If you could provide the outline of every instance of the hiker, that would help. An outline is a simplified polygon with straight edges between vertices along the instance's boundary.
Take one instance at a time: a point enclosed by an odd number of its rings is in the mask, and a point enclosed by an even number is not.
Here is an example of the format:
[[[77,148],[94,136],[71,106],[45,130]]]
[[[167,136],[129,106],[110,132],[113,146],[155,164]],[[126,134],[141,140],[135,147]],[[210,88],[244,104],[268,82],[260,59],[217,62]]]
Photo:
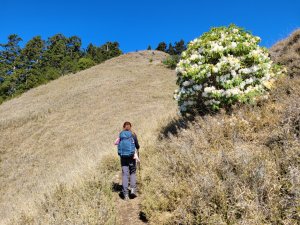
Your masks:
[[[115,145],[118,145],[118,154],[120,157],[121,164],[122,170],[122,192],[125,200],[129,199],[128,187],[129,179],[129,175],[130,177],[130,194],[133,198],[137,196],[136,189],[136,164],[139,160],[137,152],[140,148],[136,134],[131,130],[132,126],[130,122],[125,122],[123,125],[123,130],[120,132],[119,137],[115,142]]]

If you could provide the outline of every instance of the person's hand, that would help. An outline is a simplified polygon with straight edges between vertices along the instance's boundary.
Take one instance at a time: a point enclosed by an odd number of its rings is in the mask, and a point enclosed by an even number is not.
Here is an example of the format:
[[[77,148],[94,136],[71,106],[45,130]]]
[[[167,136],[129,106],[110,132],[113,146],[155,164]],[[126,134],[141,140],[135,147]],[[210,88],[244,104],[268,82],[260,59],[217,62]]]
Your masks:
[[[138,161],[139,163],[140,161],[140,160],[138,156],[137,151],[135,151],[133,158],[134,159]]]

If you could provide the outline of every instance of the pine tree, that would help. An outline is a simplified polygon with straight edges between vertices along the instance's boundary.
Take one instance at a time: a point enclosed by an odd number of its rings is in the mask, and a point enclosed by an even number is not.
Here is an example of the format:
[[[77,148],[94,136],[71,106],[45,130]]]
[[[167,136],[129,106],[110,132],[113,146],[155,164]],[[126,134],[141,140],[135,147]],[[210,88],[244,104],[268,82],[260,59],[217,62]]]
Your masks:
[[[148,45],[147,50],[152,50],[151,45]]]
[[[175,48],[174,46],[175,50],[175,54],[179,55],[184,51],[186,50],[186,46],[184,41],[182,38],[179,42],[175,42]]]
[[[171,55],[175,55],[176,53],[174,48],[172,44],[170,42],[167,50],[167,53]]]
[[[47,50],[46,50],[44,55],[45,57],[45,66],[48,66],[61,69],[62,65],[63,60],[67,53],[67,44],[68,40],[64,35],[60,34],[56,34],[48,39],[47,44]]]
[[[81,47],[82,43],[81,39],[77,36],[71,36],[67,41],[67,55],[68,55],[73,59],[77,59],[82,56],[83,52],[82,54]]]
[[[36,36],[26,43],[25,47],[22,49],[20,57],[21,61],[21,65],[16,72],[16,78],[15,83],[16,91],[23,92],[21,91],[27,90],[36,85],[34,82],[29,81],[33,79],[35,80],[37,79],[32,77],[30,78],[28,77],[32,76],[39,77],[39,74],[41,74],[40,68],[42,67],[43,54],[45,50],[45,43],[41,38],[41,36]]]
[[[2,49],[0,52],[0,62],[1,64],[0,69],[1,69],[4,76],[9,75],[10,75],[17,69],[18,65],[20,62],[19,60],[21,49],[18,42],[22,41],[22,37],[21,39],[17,34],[13,34],[8,36],[8,42],[5,44],[0,44],[0,46]]]
[[[22,49],[21,54],[21,58],[23,63],[27,69],[29,69],[41,63],[42,57],[45,50],[45,43],[41,38],[41,36],[36,36],[26,43],[25,47]]]
[[[156,50],[166,52],[167,46],[165,42],[160,42],[157,47]]]
[[[97,53],[97,47],[95,46],[91,43],[87,46],[86,52],[86,56],[89,58],[93,59],[95,61]]]

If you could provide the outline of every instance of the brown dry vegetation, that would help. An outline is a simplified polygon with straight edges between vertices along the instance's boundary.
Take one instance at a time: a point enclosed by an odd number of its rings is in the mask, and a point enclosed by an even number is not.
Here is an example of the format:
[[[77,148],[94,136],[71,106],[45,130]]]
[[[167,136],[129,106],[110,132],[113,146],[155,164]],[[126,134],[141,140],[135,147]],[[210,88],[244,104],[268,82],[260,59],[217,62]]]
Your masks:
[[[299,29],[295,31],[289,36],[289,37],[277,43],[270,49],[270,53],[273,60],[277,63],[284,65],[286,65],[290,76],[299,76],[300,74],[300,29]]]
[[[165,53],[154,51],[144,51],[123,55],[79,73],[62,77],[45,85],[32,89],[18,98],[3,103],[0,107],[0,141],[1,145],[0,156],[0,223],[6,224],[9,218],[19,217],[21,211],[24,210],[21,219],[12,220],[13,224],[19,223],[40,224],[100,224],[104,221],[109,221],[114,225],[115,217],[109,181],[112,174],[105,171],[114,171],[115,160],[102,159],[105,154],[117,155],[113,143],[125,119],[131,121],[143,145],[153,140],[157,120],[176,113],[176,105],[172,98],[172,93],[175,88],[175,72],[164,67],[161,62],[166,57]],[[104,167],[98,166],[105,163]]]
[[[153,224],[297,224],[300,219],[299,205],[300,201],[300,149],[299,132],[300,106],[299,102],[300,94],[300,78],[292,80],[286,79],[278,83],[278,88],[269,99],[261,102],[254,106],[246,106],[233,110],[232,114],[222,113],[212,116],[197,117],[194,121],[188,122],[175,119],[162,131],[162,135],[177,126],[178,134],[169,136],[157,141],[156,147],[150,146],[144,151],[146,155],[143,178],[143,210]]]
[[[273,52],[273,57],[279,57],[275,60],[288,67],[290,77],[286,77],[277,82],[276,87],[271,93],[268,99],[261,100],[254,105],[237,106],[230,112],[221,112],[215,115],[199,116],[185,120],[181,118],[171,118],[161,123],[160,135],[155,144],[147,147],[144,154],[143,188],[142,210],[146,215],[151,224],[282,224],[299,224],[300,218],[300,78],[300,72],[296,64],[299,55],[295,56],[295,47],[300,45],[299,31],[297,31],[287,39],[274,46],[271,51],[277,51],[278,55]],[[291,58],[286,62],[284,58]]]

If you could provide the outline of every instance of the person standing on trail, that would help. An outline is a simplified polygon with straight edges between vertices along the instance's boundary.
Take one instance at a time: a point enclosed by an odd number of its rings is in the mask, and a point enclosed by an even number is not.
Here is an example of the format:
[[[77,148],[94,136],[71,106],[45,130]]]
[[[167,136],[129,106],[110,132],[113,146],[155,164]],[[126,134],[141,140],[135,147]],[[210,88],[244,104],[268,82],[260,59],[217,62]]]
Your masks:
[[[125,201],[129,199],[129,193],[128,189],[129,177],[130,175],[130,194],[133,198],[137,196],[136,189],[137,188],[136,183],[136,164],[139,160],[137,152],[138,151],[140,147],[138,141],[137,136],[131,129],[132,126],[130,122],[125,122],[123,125],[123,129],[120,133],[118,138],[115,143],[115,145],[118,145],[118,154],[120,157],[121,164],[122,170],[122,190]]]

